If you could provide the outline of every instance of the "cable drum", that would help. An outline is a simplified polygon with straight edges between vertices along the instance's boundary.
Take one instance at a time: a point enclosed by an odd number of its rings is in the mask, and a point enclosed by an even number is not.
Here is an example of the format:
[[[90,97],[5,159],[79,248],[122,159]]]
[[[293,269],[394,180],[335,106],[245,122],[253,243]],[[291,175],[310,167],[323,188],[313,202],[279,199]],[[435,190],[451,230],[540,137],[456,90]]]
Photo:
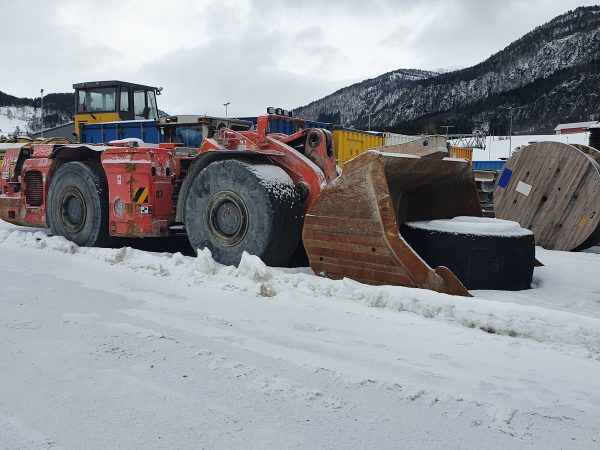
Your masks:
[[[600,164],[600,151],[593,147],[581,144],[569,144],[572,146],[576,148],[587,155],[591,157],[599,164]]]
[[[540,142],[525,147],[507,161],[494,190],[494,209],[498,218],[516,221],[523,227],[534,232],[536,244],[548,249],[571,251],[585,249],[597,244],[600,239],[600,183],[600,153],[594,149],[586,146],[574,146],[556,142]]]

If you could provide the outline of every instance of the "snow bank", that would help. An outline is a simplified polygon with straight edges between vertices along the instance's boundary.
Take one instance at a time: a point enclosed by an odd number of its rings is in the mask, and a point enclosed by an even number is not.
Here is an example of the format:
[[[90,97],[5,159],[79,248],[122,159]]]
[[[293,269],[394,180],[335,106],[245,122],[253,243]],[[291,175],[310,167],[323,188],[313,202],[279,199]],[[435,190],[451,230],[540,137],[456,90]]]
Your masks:
[[[238,267],[221,265],[213,260],[210,250],[204,249],[194,258],[180,254],[152,253],[126,247],[119,249],[81,248],[61,237],[49,236],[43,231],[21,231],[16,227],[0,222],[0,254],[3,246],[32,248],[59,252],[96,259],[131,270],[169,278],[174,282],[271,297],[284,292],[294,295],[304,295],[326,300],[361,302],[367,306],[413,313],[428,318],[492,333],[556,344],[568,344],[582,347],[595,354],[600,354],[600,311],[596,311],[596,317],[589,316],[589,301],[583,307],[574,301],[557,309],[553,303],[544,308],[544,299],[561,292],[564,299],[570,298],[569,283],[573,283],[573,272],[562,269],[552,272],[542,270],[535,283],[539,288],[520,292],[487,291],[475,292],[475,298],[456,297],[425,290],[393,286],[368,286],[349,279],[335,281],[315,276],[306,269],[284,269],[267,267],[258,257],[245,253]],[[584,254],[579,256],[593,259],[600,267],[599,255]],[[593,291],[589,284],[583,288]],[[545,252],[546,255],[563,252]]]
[[[79,252],[79,247],[74,243],[58,236],[49,236],[45,233],[41,231],[29,232],[24,232],[16,230],[9,230],[0,228],[0,244],[21,247],[30,247],[40,249],[45,249],[70,254],[74,254]]]
[[[595,353],[600,352],[600,319],[533,306],[487,301],[477,297],[473,298],[456,297],[419,290],[415,290],[408,295],[398,296],[397,288],[383,287],[377,292],[366,292],[357,294],[372,306],[392,308],[401,311],[409,311],[428,318],[436,318],[444,321],[482,330],[491,333],[532,339],[539,342],[563,343],[581,346]]]

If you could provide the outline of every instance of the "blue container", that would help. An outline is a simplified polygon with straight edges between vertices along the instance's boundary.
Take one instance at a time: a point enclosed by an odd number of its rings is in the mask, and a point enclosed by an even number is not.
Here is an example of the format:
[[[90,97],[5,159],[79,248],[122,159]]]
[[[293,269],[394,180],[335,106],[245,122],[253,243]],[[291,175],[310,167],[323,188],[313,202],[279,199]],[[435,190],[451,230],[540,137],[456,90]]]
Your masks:
[[[331,123],[318,122],[314,121],[306,121],[306,127],[309,128],[319,128],[323,129],[332,130],[333,126]]]
[[[500,171],[503,167],[507,161],[497,160],[499,161],[473,161],[472,164],[473,169],[478,170]]]
[[[280,133],[288,135],[293,134],[296,130],[295,128],[296,126],[294,122],[283,119],[273,118],[269,120],[269,129],[271,133]],[[330,130],[332,129],[332,124],[328,123],[312,121],[305,121],[305,128],[320,128]],[[257,117],[239,117],[238,119],[249,121],[253,123],[256,127],[257,121]]]
[[[296,130],[296,123],[282,119],[269,119],[269,131],[272,133],[279,133],[287,135],[295,134]]]
[[[120,140],[128,138],[138,138],[148,143],[161,143],[161,136],[156,121],[152,120],[141,120],[139,121],[128,121],[84,124],[81,126],[80,141],[82,143],[96,144],[105,143],[115,140]]]

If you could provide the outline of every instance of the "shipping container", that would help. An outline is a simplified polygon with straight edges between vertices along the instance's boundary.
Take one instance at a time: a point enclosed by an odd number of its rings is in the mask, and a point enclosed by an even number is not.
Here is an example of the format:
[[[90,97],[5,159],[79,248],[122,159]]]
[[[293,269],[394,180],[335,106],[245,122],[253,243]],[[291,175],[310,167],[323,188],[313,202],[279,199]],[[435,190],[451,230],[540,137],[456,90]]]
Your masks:
[[[464,147],[450,146],[449,151],[449,156],[453,158],[460,158],[465,159],[472,163],[473,150],[472,148]]]
[[[498,160],[496,161],[473,161],[472,166],[473,164],[473,169],[479,170],[498,171],[502,169],[506,162],[507,161]]]
[[[291,121],[283,119],[271,118],[269,121],[269,133],[280,133],[290,135],[296,132],[296,124]],[[330,130],[332,129],[332,124],[323,122],[311,121],[305,120],[305,128],[320,128]],[[252,123],[256,126],[257,122],[257,117],[241,117],[237,119],[253,122]]]
[[[339,166],[343,167],[344,163],[368,149],[376,147],[380,147],[384,145],[384,138],[382,133],[370,132],[358,130],[337,128],[332,131],[337,161]]]
[[[386,146],[402,144],[416,139],[419,137],[417,136],[412,136],[393,133],[387,132],[383,133],[384,141],[384,145]]]
[[[155,120],[137,120],[133,121],[123,121],[103,123],[96,123],[82,124],[80,134],[80,143],[105,143],[116,140],[120,140],[128,138],[138,138],[148,143],[157,143],[161,142],[158,124]]]

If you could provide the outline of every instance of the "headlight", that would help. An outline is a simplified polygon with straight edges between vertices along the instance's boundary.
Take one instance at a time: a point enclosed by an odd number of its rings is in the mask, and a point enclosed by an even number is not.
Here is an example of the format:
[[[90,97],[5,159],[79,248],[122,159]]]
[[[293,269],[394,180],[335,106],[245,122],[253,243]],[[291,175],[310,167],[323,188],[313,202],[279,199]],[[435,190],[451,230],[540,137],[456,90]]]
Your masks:
[[[125,212],[125,208],[124,203],[120,198],[117,198],[114,203],[113,207],[115,214],[119,216],[119,217],[123,217]]]

